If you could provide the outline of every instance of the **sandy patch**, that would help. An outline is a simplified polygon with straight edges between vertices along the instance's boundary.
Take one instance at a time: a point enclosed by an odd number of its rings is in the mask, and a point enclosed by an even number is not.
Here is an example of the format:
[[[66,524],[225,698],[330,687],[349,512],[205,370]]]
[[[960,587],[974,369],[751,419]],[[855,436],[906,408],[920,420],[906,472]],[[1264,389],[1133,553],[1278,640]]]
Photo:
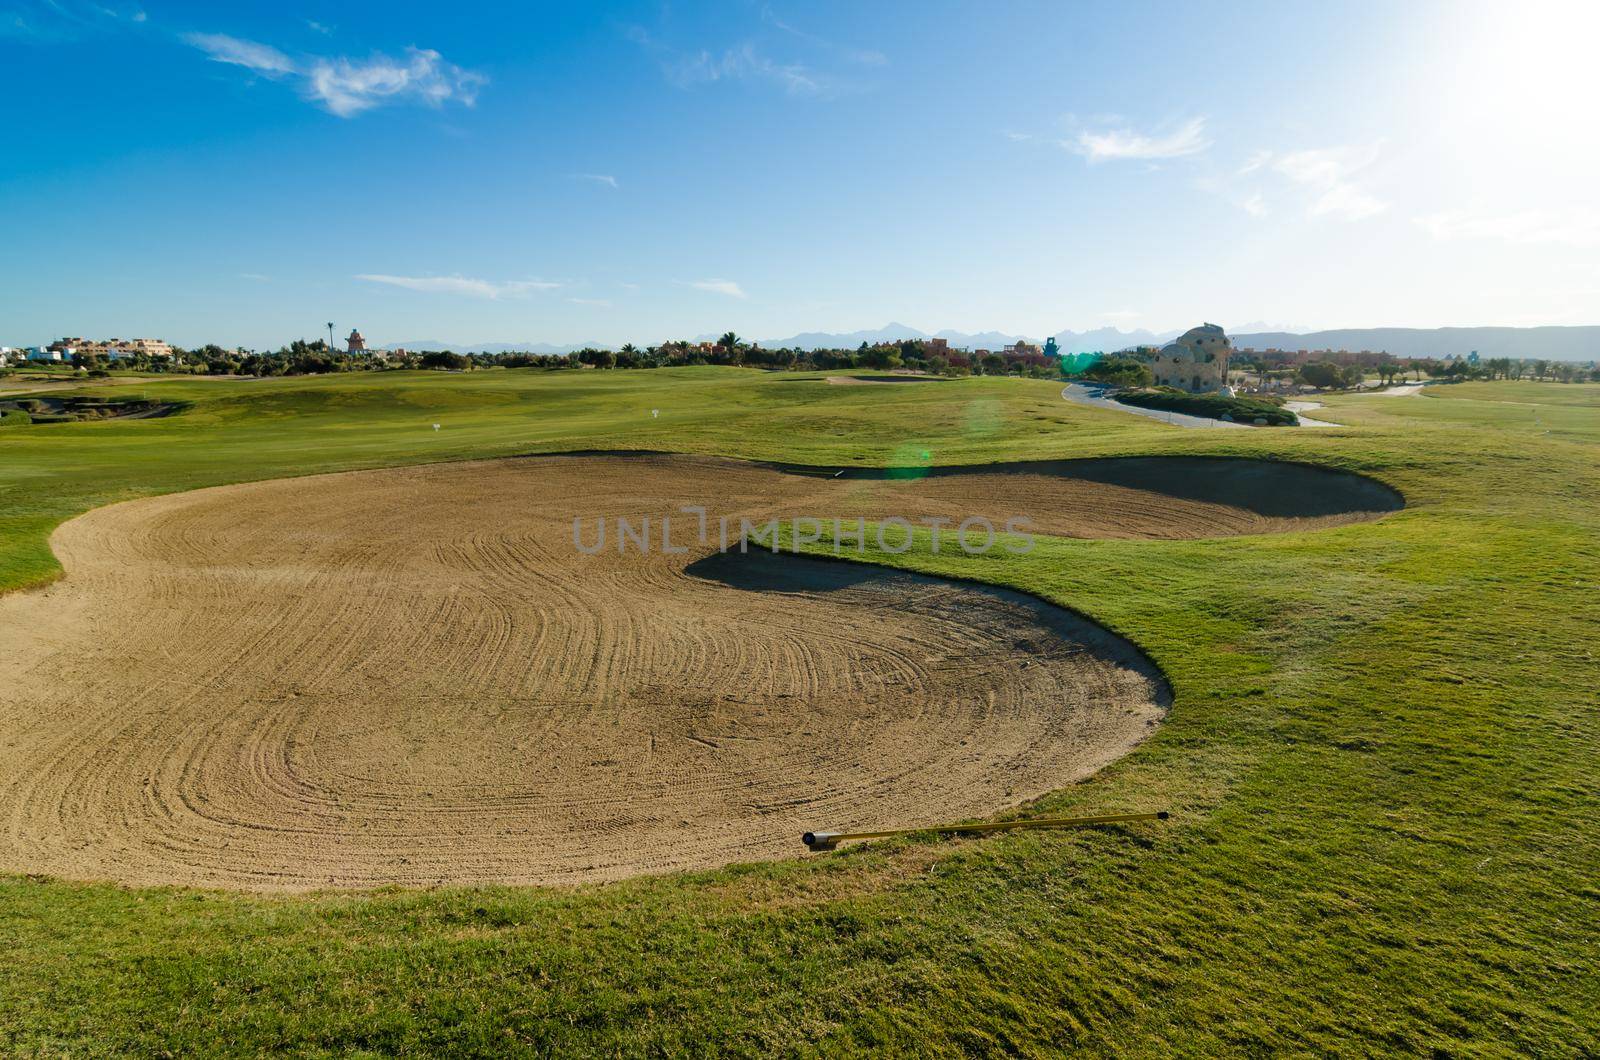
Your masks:
[[[1060,609],[1015,593],[788,555],[723,555],[698,541],[680,503],[761,519],[774,514],[1032,515],[1040,532],[1180,536],[1286,529],[1379,514],[1328,510],[1356,478],[1244,461],[1206,461],[1218,500],[1204,500],[1193,462],[1086,461],[906,480],[826,478],[707,458],[583,456],[450,464],[223,487],[109,506],[62,524],[52,539],[68,577],[43,591],[0,598],[0,870],[125,881],[274,889],[387,884],[576,882],[798,854],[803,830],[908,825],[987,814],[1087,776],[1134,746],[1156,723],[1168,702],[1162,678],[1132,645]],[[663,516],[684,553],[581,554],[572,544],[572,518]],[[1285,481],[1323,486],[1297,504]]]

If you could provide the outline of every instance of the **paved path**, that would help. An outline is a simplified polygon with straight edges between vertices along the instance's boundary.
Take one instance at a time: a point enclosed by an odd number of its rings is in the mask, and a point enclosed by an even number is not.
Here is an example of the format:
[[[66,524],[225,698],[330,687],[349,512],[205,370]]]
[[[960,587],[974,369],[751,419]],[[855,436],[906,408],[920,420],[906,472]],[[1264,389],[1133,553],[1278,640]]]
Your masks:
[[[1107,388],[1086,384],[1069,384],[1062,389],[1062,398],[1076,403],[1141,415],[1177,426],[1189,428],[1246,428],[1254,425],[1239,422],[1225,421],[1124,404],[1104,396]],[[1308,410],[1322,407],[1318,402],[1289,401],[1285,406],[1298,415],[1300,427],[1340,428],[1346,425],[1299,416],[1302,409]]]
[[[1308,427],[1339,428],[1347,425],[1307,417],[1303,413],[1324,407],[1321,402],[1291,400],[1285,402],[1285,407],[1296,413],[1300,426]]]
[[[1062,389],[1062,398],[1072,402],[1144,416],[1181,427],[1192,428],[1245,428],[1246,424],[1218,420],[1124,404],[1103,396],[1105,388],[1084,384],[1069,384]]]

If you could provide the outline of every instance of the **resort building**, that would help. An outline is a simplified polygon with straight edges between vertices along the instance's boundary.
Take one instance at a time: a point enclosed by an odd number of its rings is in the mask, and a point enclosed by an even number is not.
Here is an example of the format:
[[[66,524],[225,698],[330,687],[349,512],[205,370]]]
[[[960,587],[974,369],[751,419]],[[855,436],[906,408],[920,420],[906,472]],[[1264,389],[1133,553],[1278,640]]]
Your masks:
[[[1222,327],[1207,323],[1191,329],[1153,354],[1150,363],[1157,384],[1197,393],[1220,390],[1228,384],[1228,361],[1231,347]]]
[[[58,355],[52,360],[68,360],[75,354],[87,356],[103,356],[114,361],[140,355],[152,358],[171,358],[173,351],[171,345],[161,339],[141,338],[126,340],[115,338],[102,341],[86,340],[80,337],[68,337],[51,344],[45,349]]]

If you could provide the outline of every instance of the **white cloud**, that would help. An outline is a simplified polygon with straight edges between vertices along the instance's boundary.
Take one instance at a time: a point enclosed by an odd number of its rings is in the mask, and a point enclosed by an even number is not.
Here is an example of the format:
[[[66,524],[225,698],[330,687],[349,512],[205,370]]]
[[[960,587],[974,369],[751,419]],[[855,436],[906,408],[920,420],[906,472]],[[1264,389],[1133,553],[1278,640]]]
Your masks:
[[[670,81],[681,87],[727,80],[763,80],[779,85],[789,95],[816,95],[823,92],[824,84],[818,76],[806,67],[798,63],[785,64],[776,62],[757,51],[748,43],[715,56],[704,50],[669,62],[664,68]]]
[[[1252,216],[1258,217],[1265,216],[1268,211],[1262,196],[1258,193],[1254,193],[1239,203],[1240,208]]]
[[[867,66],[882,66],[888,64],[888,57],[882,52],[876,49],[860,49],[839,45],[828,39],[797,28],[778,19],[769,8],[762,8],[762,19],[782,31],[806,42],[835,53],[851,62]]]
[[[240,66],[270,77],[293,75],[300,77],[304,94],[338,116],[348,118],[387,103],[403,101],[418,102],[437,108],[448,101],[471,107],[487,78],[444,61],[437,51],[409,47],[404,58],[396,59],[376,53],[364,60],[335,57],[307,56],[299,63],[270,45],[220,34],[190,33],[182,39],[204,52],[214,61]]]
[[[1252,154],[1236,172],[1237,177],[1248,175],[1260,169],[1270,160],[1272,152],[1265,150],[1258,150]]]
[[[457,294],[494,300],[510,297],[521,297],[533,292],[550,290],[562,287],[560,283],[536,280],[499,282],[459,276],[413,277],[381,274],[358,274],[355,279],[392,286],[423,293]]]
[[[185,42],[205,52],[213,61],[240,66],[270,76],[277,76],[296,72],[296,66],[290,58],[271,46],[222,34],[188,33],[183,38]]]
[[[415,100],[436,107],[451,101],[471,107],[486,78],[443,61],[439,53],[428,49],[408,48],[406,60],[397,60],[377,54],[364,61],[352,61],[345,58],[316,60],[308,73],[308,90],[311,97],[323,103],[330,112],[342,117],[350,117],[387,102],[403,99]]]
[[[314,20],[308,20],[304,21],[308,28],[315,32],[325,36],[333,34],[333,27],[332,27]]]
[[[1083,155],[1092,163],[1113,160],[1148,160],[1181,157],[1201,152],[1211,145],[1204,135],[1205,119],[1197,117],[1169,132],[1145,134],[1125,127],[1096,131],[1082,130],[1075,140],[1064,145]]]
[[[608,300],[587,298],[570,297],[566,300],[573,304],[592,307],[609,307],[613,304]]]
[[[690,282],[688,286],[703,291],[742,299],[748,297],[738,283],[729,280],[717,279]]]
[[[1379,153],[1379,144],[1360,147],[1339,147],[1305,150],[1283,155],[1273,164],[1273,170],[1316,194],[1309,208],[1310,217],[1331,215],[1350,220],[1361,220],[1386,211],[1389,205],[1354,182],[1352,178],[1375,162]]]
[[[615,175],[580,173],[573,175],[575,179],[588,181],[607,186],[617,190],[620,186]]]
[[[1600,214],[1592,210],[1582,210],[1561,214],[1545,210],[1528,210],[1504,214],[1452,210],[1416,217],[1415,221],[1436,239],[1495,239],[1511,243],[1537,245],[1566,245],[1580,247],[1600,246]]]

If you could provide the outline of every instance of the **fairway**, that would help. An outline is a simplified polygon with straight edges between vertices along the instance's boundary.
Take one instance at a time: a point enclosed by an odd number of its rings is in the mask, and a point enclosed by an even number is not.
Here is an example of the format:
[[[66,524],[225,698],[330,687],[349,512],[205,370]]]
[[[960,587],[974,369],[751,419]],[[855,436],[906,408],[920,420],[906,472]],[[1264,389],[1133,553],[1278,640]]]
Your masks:
[[[289,380],[119,383],[117,392],[190,404],[169,418],[33,426],[0,431],[0,571],[12,593],[0,599],[0,799],[7,838],[0,892],[0,1052],[395,1051],[684,1051],[711,1037],[745,1052],[833,1048],[1189,1053],[1463,1051],[1581,1054],[1597,1049],[1593,645],[1600,632],[1600,387],[1502,383],[1436,387],[1403,401],[1334,396],[1322,412],[1344,432],[1190,432],[1059,401],[1055,383],[983,378],[916,386],[832,386],[822,377],[708,368],[649,372],[391,373]],[[925,527],[902,554],[869,543],[838,563],[829,533],[796,554],[713,557],[714,543],[671,554],[586,556],[572,548],[570,516],[677,515],[681,505],[779,515],[1031,517],[1031,552],[935,550]],[[1088,832],[875,842],[821,856],[798,853],[804,828],[1170,809],[1171,821]],[[475,460],[601,448],[635,455]]]

